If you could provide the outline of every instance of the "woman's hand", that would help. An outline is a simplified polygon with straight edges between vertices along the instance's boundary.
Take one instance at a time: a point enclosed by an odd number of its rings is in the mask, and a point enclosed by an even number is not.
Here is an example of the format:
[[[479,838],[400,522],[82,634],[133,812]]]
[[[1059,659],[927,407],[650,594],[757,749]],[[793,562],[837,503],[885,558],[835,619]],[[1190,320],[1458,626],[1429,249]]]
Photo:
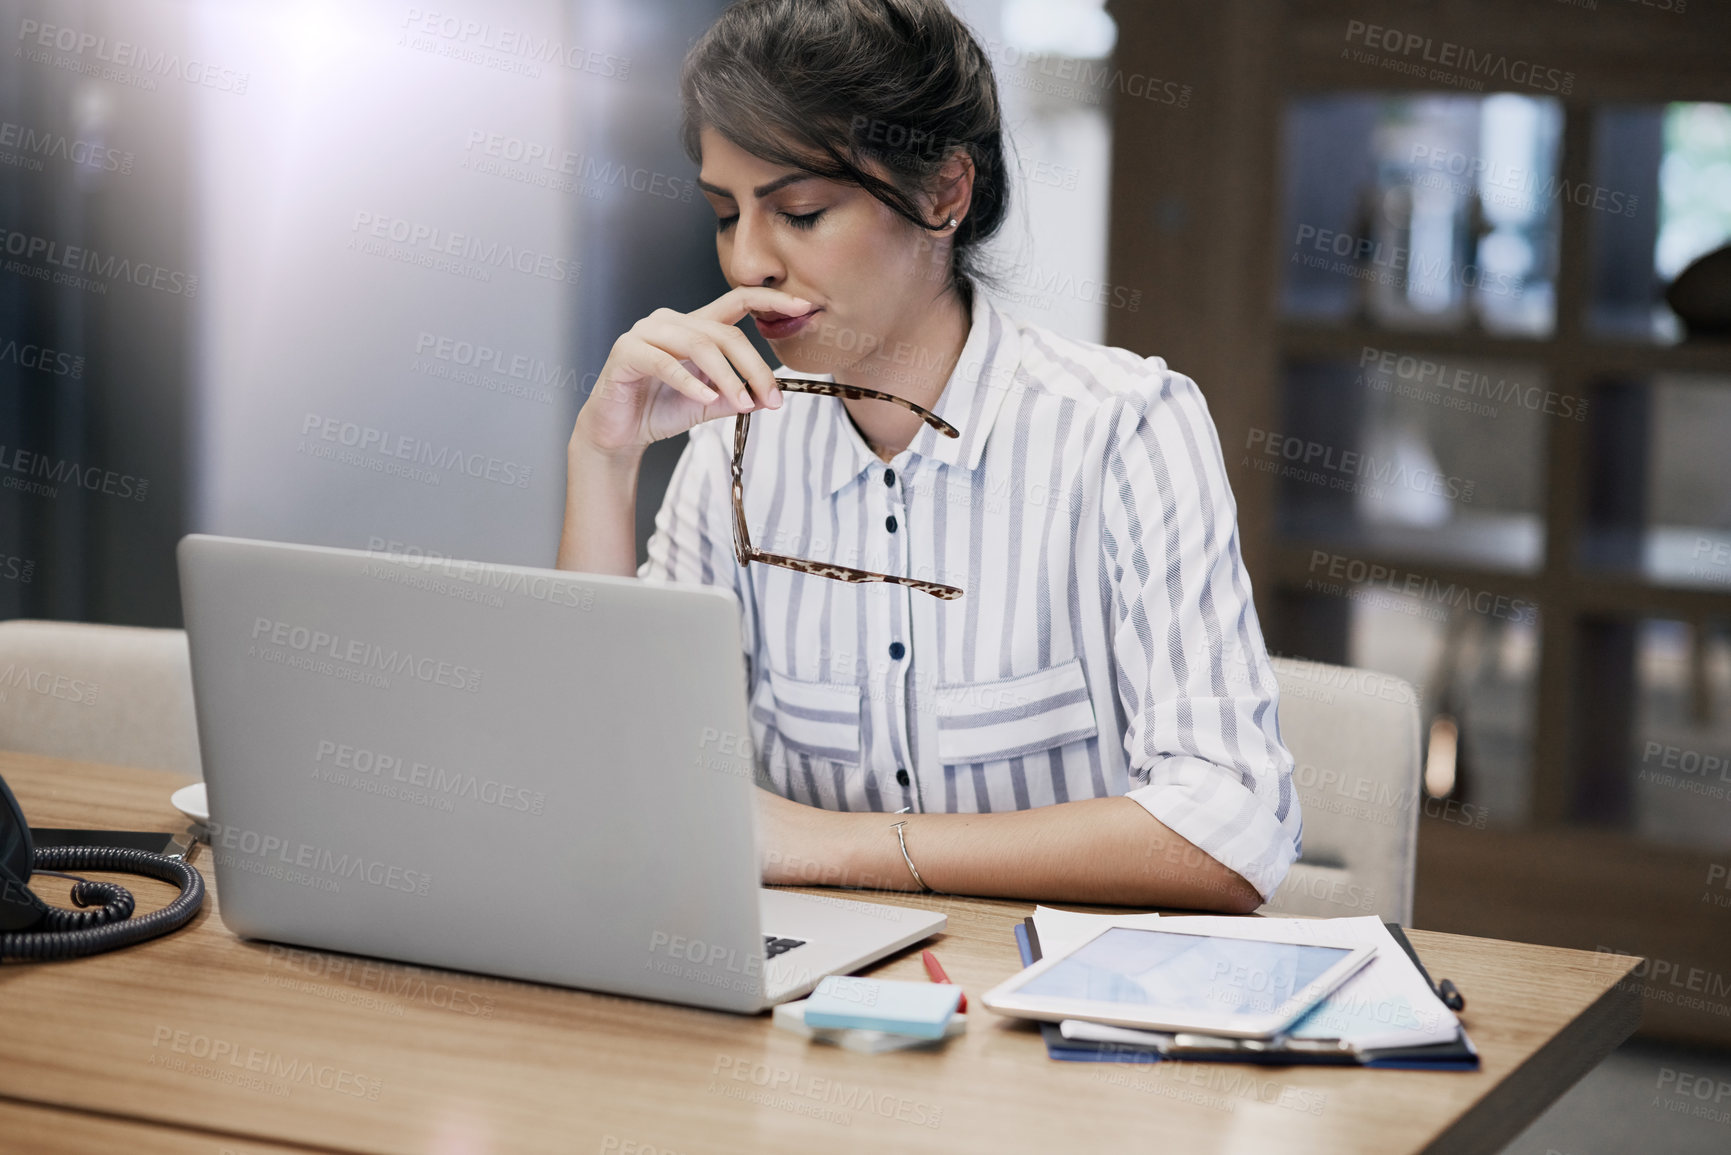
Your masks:
[[[810,311],[812,303],[773,288],[741,286],[687,315],[664,307],[642,319],[616,341],[599,375],[592,397],[582,408],[572,435],[573,448],[586,447],[609,456],[637,456],[651,443],[682,433],[701,422],[761,407],[779,408],[782,399],[771,368],[736,324],[749,312],[779,312],[793,317]]]

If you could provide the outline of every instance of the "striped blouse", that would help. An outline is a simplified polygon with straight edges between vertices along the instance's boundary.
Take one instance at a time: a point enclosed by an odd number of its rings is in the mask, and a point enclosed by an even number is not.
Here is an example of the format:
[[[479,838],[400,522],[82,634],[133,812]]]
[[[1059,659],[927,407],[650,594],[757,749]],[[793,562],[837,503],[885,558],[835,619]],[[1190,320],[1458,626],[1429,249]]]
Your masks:
[[[1198,386],[1157,358],[1078,341],[1012,318],[976,290],[966,345],[933,411],[962,433],[951,439],[926,426],[887,464],[868,447],[838,398],[784,392],[782,408],[754,412],[744,471],[748,531],[758,549],[960,586],[964,596],[948,601],[892,583],[852,584],[759,563],[741,569],[732,552],[730,464],[735,417],[697,425],[676,465],[638,576],[726,587],[740,601],[754,749],[774,788],[791,799],[836,810],[990,812],[1124,794],[1270,897],[1300,852],[1301,813],[1277,719],[1278,694],[1240,555],[1234,507],[1216,432]]]

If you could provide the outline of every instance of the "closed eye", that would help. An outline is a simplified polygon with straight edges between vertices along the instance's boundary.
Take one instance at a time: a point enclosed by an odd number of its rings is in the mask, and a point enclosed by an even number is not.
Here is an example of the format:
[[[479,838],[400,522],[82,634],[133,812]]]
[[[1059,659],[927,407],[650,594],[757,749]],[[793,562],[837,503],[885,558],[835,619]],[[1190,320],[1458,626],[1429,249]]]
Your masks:
[[[811,229],[826,210],[821,209],[805,214],[778,213],[792,227],[804,230]],[[717,232],[726,232],[738,219],[738,213],[717,219]]]

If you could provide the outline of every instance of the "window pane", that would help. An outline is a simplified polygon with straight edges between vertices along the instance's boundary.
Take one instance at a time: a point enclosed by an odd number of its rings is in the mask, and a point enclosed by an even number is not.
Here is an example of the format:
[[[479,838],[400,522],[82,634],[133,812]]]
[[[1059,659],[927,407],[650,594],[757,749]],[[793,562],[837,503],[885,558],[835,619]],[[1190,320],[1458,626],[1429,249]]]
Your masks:
[[[1630,764],[1634,828],[1644,839],[1671,846],[1691,846],[1713,851],[1731,849],[1731,639],[1720,629],[1701,635],[1684,621],[1646,620],[1639,626],[1637,656],[1637,705]]]
[[[1438,717],[1453,720],[1459,733],[1452,759],[1426,742],[1426,786],[1434,794],[1459,798],[1473,807],[1464,816],[1474,825],[1520,826],[1527,822],[1531,809],[1531,754],[1538,661],[1539,621],[1536,608],[1516,598],[1480,596],[1490,591],[1473,590],[1463,598],[1463,587],[1437,583],[1418,596],[1365,592],[1354,605],[1350,637],[1351,664],[1393,673],[1422,686],[1423,735],[1429,735]]]
[[[1554,329],[1554,284],[1559,189],[1557,166],[1562,114],[1558,100],[1511,94],[1483,96],[1351,94],[1296,99],[1288,103],[1285,122],[1285,280],[1282,309],[1288,317],[1337,322],[1357,321],[1393,329],[1458,330],[1476,327],[1506,335],[1545,336]]]
[[[1724,450],[1731,441],[1731,378],[1664,374],[1646,383],[1607,383],[1596,390],[1590,415],[1593,467],[1582,483],[1586,501],[1581,557],[1591,567],[1637,574],[1660,584],[1722,590],[1731,586],[1731,455]]]
[[[1376,567],[1350,555],[1325,553],[1311,581],[1279,590],[1267,630],[1270,649],[1397,676],[1415,687],[1421,714],[1421,736],[1446,731],[1452,721],[1457,738],[1451,753],[1447,741],[1425,742],[1425,789],[1436,798],[1453,798],[1457,806],[1427,801],[1425,814],[1472,826],[1521,826],[1531,814],[1531,772],[1541,620],[1536,606],[1489,583],[1470,585],[1436,580],[1398,567]]]
[[[1302,362],[1287,366],[1281,429],[1248,431],[1241,444],[1241,464],[1276,476],[1276,530],[1288,538],[1520,571],[1536,570],[1543,562],[1544,423],[1574,419],[1580,402],[1550,389],[1545,373],[1530,365],[1473,358],[1442,357],[1364,346],[1357,362]]]
[[[1680,321],[1662,299],[1667,286],[1689,263],[1731,239],[1731,105],[1677,102],[1669,105],[1627,105],[1604,108],[1595,115],[1592,187],[1573,192],[1575,201],[1594,210],[1588,214],[1593,232],[1593,282],[1587,322],[1596,335],[1674,342],[1685,336]]]

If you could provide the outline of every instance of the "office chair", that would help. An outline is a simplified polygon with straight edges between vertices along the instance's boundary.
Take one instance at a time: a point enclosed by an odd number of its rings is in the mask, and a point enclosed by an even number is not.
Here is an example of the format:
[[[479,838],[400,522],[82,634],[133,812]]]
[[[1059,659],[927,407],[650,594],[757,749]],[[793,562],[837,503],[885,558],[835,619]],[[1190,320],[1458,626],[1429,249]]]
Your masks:
[[[193,702],[188,644],[184,631],[35,620],[0,621],[0,749],[126,766],[163,769],[202,778]]]
[[[1342,917],[1374,914],[1386,920],[1411,925],[1418,816],[1422,802],[1419,703],[1415,688],[1401,679],[1382,673],[1288,658],[1271,659],[1281,693],[1279,706],[1280,732],[1295,761],[1294,784],[1303,812],[1303,850],[1271,902],[1261,908],[1264,913]]]

